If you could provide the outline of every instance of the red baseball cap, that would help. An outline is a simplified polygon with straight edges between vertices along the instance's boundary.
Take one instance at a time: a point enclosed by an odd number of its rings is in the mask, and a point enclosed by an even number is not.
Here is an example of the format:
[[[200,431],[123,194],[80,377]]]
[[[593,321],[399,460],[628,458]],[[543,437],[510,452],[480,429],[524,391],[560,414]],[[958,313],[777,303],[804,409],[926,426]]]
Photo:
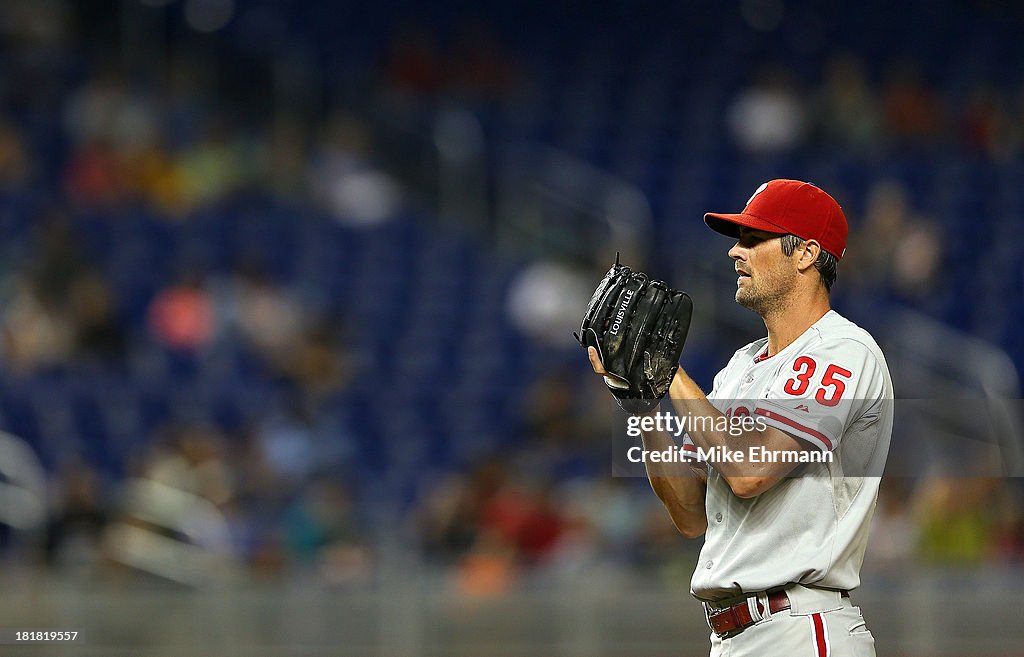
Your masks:
[[[848,230],[847,221],[841,207],[834,198],[819,188],[809,183],[795,180],[777,179],[760,185],[748,201],[742,212],[738,214],[708,213],[704,215],[705,223],[714,231],[738,239],[740,226],[775,233],[789,233],[805,240],[816,240],[824,250],[841,259],[845,252]]]

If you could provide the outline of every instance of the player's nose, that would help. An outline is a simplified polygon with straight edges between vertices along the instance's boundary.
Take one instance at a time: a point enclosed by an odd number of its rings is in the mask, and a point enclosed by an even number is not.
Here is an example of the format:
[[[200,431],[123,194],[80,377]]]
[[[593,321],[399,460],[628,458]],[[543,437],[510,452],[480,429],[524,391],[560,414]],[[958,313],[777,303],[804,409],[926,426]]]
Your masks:
[[[746,250],[738,240],[728,252],[729,257],[735,260],[745,260]]]

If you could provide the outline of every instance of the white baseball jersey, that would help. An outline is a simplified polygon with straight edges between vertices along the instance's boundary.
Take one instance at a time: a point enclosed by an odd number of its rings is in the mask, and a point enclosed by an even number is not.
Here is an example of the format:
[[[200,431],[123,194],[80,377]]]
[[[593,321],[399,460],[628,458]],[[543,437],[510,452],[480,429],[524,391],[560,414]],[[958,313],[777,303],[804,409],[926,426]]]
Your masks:
[[[881,474],[887,456],[893,421],[893,387],[883,354],[869,333],[831,310],[792,343],[774,356],[767,357],[767,337],[739,349],[715,379],[710,402],[728,416],[750,415],[805,442],[808,449],[832,452],[832,461],[800,465],[793,473],[759,496],[747,500],[734,495],[725,479],[712,467],[708,475],[706,500],[708,523],[705,541],[690,587],[695,597],[711,601],[797,583],[814,587],[849,590],[857,587]]]

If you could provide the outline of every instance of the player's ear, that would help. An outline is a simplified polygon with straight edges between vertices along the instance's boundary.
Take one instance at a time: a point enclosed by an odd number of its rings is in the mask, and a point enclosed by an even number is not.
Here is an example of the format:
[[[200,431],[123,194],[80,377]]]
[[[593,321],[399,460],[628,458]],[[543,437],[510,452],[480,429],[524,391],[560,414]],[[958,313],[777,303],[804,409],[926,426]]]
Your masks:
[[[808,240],[803,243],[799,252],[798,267],[801,272],[805,271],[809,268],[813,267],[821,252],[821,245],[815,240]]]

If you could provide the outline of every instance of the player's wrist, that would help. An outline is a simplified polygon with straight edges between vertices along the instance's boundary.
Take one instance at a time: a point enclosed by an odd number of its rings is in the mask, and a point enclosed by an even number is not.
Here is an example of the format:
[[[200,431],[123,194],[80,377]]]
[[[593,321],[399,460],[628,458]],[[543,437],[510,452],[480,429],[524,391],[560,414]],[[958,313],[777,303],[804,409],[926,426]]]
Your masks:
[[[670,384],[669,393],[670,398],[681,400],[696,399],[703,396],[702,392],[681,366],[676,371]]]

